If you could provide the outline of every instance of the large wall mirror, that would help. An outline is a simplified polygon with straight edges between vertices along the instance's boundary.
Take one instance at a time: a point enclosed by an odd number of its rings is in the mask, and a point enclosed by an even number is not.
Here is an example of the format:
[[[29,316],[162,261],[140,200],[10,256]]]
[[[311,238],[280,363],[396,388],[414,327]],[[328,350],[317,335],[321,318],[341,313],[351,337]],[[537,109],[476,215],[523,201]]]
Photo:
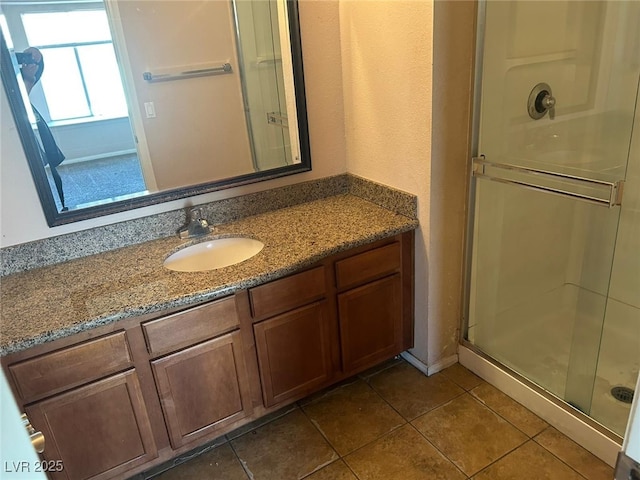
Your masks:
[[[311,170],[297,3],[287,0],[0,0],[1,54],[3,83],[48,224],[53,226],[271,178]]]

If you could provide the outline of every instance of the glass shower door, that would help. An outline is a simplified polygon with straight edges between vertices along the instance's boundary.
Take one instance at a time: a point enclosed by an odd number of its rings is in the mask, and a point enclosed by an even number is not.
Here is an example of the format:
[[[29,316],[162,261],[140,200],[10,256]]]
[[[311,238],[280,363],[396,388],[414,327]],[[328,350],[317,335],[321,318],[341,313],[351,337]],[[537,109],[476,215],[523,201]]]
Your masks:
[[[640,12],[638,2],[549,1],[485,2],[484,31],[477,156],[473,164],[474,214],[471,281],[467,339],[482,351],[588,414],[590,407],[608,295],[625,176],[627,168],[639,74],[636,27]]]

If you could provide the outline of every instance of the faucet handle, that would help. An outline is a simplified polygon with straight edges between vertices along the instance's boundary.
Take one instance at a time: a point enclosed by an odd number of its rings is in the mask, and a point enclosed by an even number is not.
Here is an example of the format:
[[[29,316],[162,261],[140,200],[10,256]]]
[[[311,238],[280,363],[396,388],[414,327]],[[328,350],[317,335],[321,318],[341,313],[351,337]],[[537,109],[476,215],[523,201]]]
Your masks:
[[[203,216],[201,208],[197,207],[189,210],[188,215],[189,218],[186,225],[179,230],[178,233],[180,238],[190,238],[205,235],[211,232],[213,228]]]
[[[201,219],[202,217],[202,209],[198,207],[193,207],[189,212],[189,216],[191,221],[197,221]]]

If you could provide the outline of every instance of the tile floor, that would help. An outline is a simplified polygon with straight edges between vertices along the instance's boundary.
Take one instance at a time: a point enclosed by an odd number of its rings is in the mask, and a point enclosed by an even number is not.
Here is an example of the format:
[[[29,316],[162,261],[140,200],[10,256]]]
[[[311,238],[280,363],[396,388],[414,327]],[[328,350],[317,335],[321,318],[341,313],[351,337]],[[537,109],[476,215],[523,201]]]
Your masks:
[[[415,480],[421,479],[438,480],[496,480],[511,479],[588,480],[613,479],[613,469],[582,448],[525,408],[458,364],[430,377],[424,375],[403,360],[396,359],[328,390],[305,399],[273,415],[224,436],[208,451],[156,476],[153,480],[249,480]]]

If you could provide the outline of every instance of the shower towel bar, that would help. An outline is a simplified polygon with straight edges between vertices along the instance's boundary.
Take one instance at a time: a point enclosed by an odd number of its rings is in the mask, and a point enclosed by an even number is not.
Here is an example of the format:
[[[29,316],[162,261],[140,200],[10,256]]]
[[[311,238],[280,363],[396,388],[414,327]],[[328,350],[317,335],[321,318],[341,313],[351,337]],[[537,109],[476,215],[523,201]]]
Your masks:
[[[255,62],[255,66],[259,67],[262,66],[272,66],[283,61],[282,60],[281,58],[276,56],[271,56],[273,57],[257,57]]]
[[[150,82],[173,80],[220,74],[232,73],[232,67],[230,63],[225,63],[220,66],[208,68],[203,68],[191,70],[181,71],[174,73],[166,73],[154,74],[150,72],[143,72],[143,79]]]
[[[479,178],[484,178],[502,183],[520,186],[552,194],[565,196],[610,208],[621,204],[624,184],[623,180],[611,182],[544,170],[509,164],[504,164],[487,161],[484,156],[472,157],[472,176]],[[570,190],[565,187],[574,187],[574,190]]]

